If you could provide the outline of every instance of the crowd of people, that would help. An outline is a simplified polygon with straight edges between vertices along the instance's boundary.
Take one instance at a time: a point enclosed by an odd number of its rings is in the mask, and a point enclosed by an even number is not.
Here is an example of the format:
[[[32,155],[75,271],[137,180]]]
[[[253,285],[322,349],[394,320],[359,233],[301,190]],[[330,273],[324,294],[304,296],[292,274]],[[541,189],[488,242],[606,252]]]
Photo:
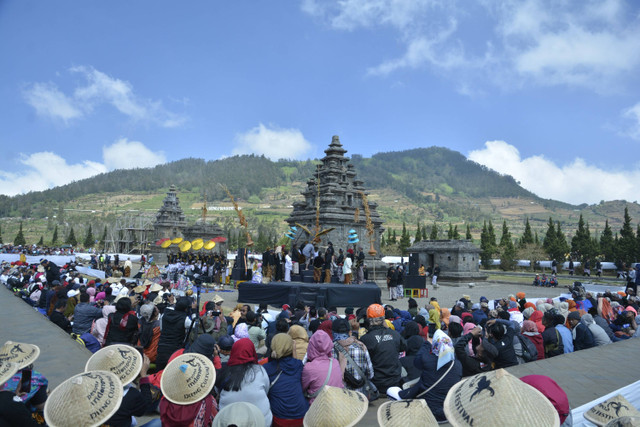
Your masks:
[[[571,298],[527,300],[523,291],[492,302],[482,296],[477,302],[464,295],[448,309],[433,298],[422,308],[413,297],[407,300],[407,307],[374,304],[356,309],[349,307],[339,316],[337,307],[284,306],[272,312],[264,303],[257,308],[241,304],[229,309],[220,294],[199,307],[190,289],[182,295],[172,291],[172,282],[161,277],[140,283],[123,278],[87,280],[67,266],[59,267],[44,258],[39,265],[1,268],[0,282],[94,353],[81,380],[74,376],[47,395],[47,377],[32,368],[40,349],[28,343],[6,343],[0,352],[1,387],[0,398],[0,420],[21,420],[19,425],[56,424],[72,396],[85,394],[96,382],[113,389],[113,399],[96,414],[89,405],[74,407],[75,424],[80,425],[90,416],[101,417],[99,422],[110,426],[132,426],[132,417],[153,417],[148,425],[179,426],[229,425],[221,422],[250,416],[255,425],[276,426],[335,425],[334,412],[320,409],[337,401],[353,405],[353,413],[362,416],[362,402],[381,398],[393,400],[421,400],[437,422],[455,417],[444,401],[466,377],[495,374],[501,369],[640,336],[640,304],[633,288],[617,293],[591,294],[578,281],[570,288]],[[566,406],[557,411],[561,423],[571,425]],[[545,394],[550,383],[544,381],[530,384]],[[29,360],[14,361],[16,353],[32,354]],[[24,390],[21,383],[28,371],[31,383]],[[403,270],[395,268],[392,274],[397,281]]]

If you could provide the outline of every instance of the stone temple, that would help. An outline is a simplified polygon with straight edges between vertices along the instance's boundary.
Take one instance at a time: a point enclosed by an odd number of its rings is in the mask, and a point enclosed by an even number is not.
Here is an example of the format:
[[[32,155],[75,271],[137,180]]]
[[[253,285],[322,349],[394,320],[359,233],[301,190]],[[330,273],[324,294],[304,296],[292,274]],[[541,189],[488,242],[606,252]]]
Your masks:
[[[216,224],[211,223],[207,223],[205,215],[199,219],[192,225],[188,225],[185,215],[180,205],[176,187],[172,185],[163,201],[163,204],[156,214],[156,219],[153,224],[155,239],[158,240],[165,238],[172,239],[178,237],[191,241],[201,238],[205,241],[218,237],[224,237],[224,230]],[[226,254],[226,243],[217,243],[212,252],[216,252]],[[154,248],[154,254],[159,254],[177,250],[174,244],[167,250],[157,247]]]
[[[318,166],[314,177],[307,181],[307,187],[302,193],[305,200],[293,203],[293,210],[286,222],[292,227],[298,224],[305,226],[310,231],[310,235],[298,225],[296,237],[293,242],[301,246],[307,240],[313,240],[316,235],[324,230],[334,229],[320,236],[316,246],[325,249],[329,241],[333,243],[336,253],[341,249],[346,250],[355,246],[362,247],[366,254],[370,249],[372,240],[376,254],[375,259],[380,257],[380,239],[383,232],[382,220],[376,210],[378,203],[367,201],[374,230],[370,240],[366,227],[367,223],[362,194],[368,195],[362,181],[356,178],[354,167],[344,155],[347,151],[343,148],[338,136],[333,136],[331,144],[325,151],[325,155]],[[360,241],[355,244],[349,244],[349,232],[352,228],[356,232]]]

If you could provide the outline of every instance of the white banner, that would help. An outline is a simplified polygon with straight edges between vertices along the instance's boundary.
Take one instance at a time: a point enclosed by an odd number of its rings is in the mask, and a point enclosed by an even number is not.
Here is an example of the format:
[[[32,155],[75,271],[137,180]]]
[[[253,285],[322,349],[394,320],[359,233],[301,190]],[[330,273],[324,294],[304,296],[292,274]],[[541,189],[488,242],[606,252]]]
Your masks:
[[[76,257],[75,255],[37,255],[33,256],[27,255],[26,258],[26,262],[29,264],[39,264],[42,259],[46,259],[54,263],[59,266],[75,261]],[[4,261],[11,262],[16,262],[20,260],[20,254],[4,254],[0,253],[0,262]]]

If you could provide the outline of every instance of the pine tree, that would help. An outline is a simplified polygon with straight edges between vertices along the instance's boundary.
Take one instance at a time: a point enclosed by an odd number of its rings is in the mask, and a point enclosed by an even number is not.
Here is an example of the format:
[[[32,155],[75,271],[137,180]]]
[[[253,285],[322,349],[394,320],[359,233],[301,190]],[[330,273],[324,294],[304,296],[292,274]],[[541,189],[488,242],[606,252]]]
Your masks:
[[[493,226],[491,220],[489,220],[488,229],[488,234],[489,244],[490,244],[492,248],[497,248],[495,231]]]
[[[37,244],[37,246],[44,246],[44,243],[43,236],[41,236]]]
[[[71,245],[71,246],[75,246],[77,245],[77,241],[75,235],[73,227],[71,227],[65,243]]]
[[[384,233],[381,237],[381,241],[380,244],[381,248],[386,246],[385,238]]]
[[[100,240],[100,244],[103,248],[105,244],[107,239],[107,227],[105,224],[104,229],[102,236]]]
[[[436,222],[434,220],[434,223],[431,229],[430,235],[429,238],[431,240],[437,240],[438,238],[438,230]]]
[[[52,238],[52,244],[53,246],[57,245],[58,241],[58,226],[56,225],[54,229],[53,235]]]
[[[386,242],[387,240],[387,245],[390,245],[392,241],[392,237],[391,230],[389,227],[387,230],[387,237]]]
[[[84,244],[85,248],[89,248],[93,246],[95,242],[95,239],[92,233],[92,227],[90,223],[84,240]]]
[[[404,221],[403,224],[403,228],[401,237],[399,245],[399,248],[402,254],[405,255],[410,245],[410,238],[409,234],[406,229],[406,225]]]
[[[452,238],[453,240],[453,235],[454,235],[452,223],[450,221],[449,226],[449,228],[447,234],[447,238],[451,240]]]
[[[466,232],[465,239],[468,240],[472,240],[472,236],[469,223],[466,227]]]
[[[503,271],[508,271],[513,270],[516,264],[516,252],[515,247],[510,237],[507,239],[505,239],[505,243],[502,249],[500,256],[500,266]],[[507,229],[507,233],[510,235]]]
[[[507,242],[512,242],[511,234],[506,223],[506,220],[503,220],[502,232],[499,245],[502,249],[503,248],[509,243]]]
[[[2,234],[1,227],[0,225],[0,244],[3,244]]]
[[[580,254],[581,258],[584,259],[588,258],[591,254],[591,240],[590,233],[589,229],[584,220],[582,214],[579,216],[578,228],[571,242],[571,252]]]
[[[545,251],[549,256],[553,258],[554,251],[556,250],[556,244],[557,236],[555,226],[552,218],[550,216],[548,223],[548,227],[543,243],[543,247]]]
[[[417,228],[415,236],[414,242],[418,242],[422,240],[422,234],[421,229],[419,221],[417,224]]]
[[[480,256],[482,265],[485,269],[490,267],[493,255],[495,251],[495,244],[492,244],[491,238],[487,224],[485,220],[481,234],[481,251]]]
[[[628,265],[629,265],[635,261],[636,241],[635,234],[631,226],[631,219],[626,206],[625,208],[623,225],[620,231],[620,235],[616,247],[616,252],[621,260]]]
[[[520,242],[520,246],[525,246],[523,245],[534,243],[534,239],[529,221],[527,217],[525,225],[525,229]]]
[[[19,227],[19,231],[14,240],[13,244],[16,246],[24,246],[26,243],[25,238],[23,232],[23,224],[21,220]]]
[[[398,243],[396,231],[394,228],[392,235],[392,239],[391,240],[392,244],[394,244],[394,245]]]
[[[457,225],[455,225],[453,231],[453,239],[456,240],[460,240],[461,238],[460,234],[459,233]]]
[[[428,227],[424,226],[422,228],[422,236],[421,240],[425,241],[428,240],[428,236],[429,237],[427,233],[427,228]]]
[[[556,220],[556,235],[554,251],[551,255],[552,259],[561,260],[565,259],[565,255],[570,251],[569,243],[568,245],[565,234],[562,232],[560,222]]]
[[[611,261],[615,261],[615,251],[613,235],[612,230],[608,223],[608,219],[605,222],[605,227],[601,235],[600,240],[600,252],[604,255],[605,259]]]

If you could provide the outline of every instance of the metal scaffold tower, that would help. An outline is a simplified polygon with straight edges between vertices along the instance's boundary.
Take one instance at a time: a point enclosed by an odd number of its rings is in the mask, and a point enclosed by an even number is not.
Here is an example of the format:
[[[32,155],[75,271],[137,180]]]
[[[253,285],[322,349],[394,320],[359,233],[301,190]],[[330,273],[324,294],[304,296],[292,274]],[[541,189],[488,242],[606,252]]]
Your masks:
[[[152,243],[153,245],[154,231],[153,223],[155,220],[155,214],[134,210],[128,210],[117,216],[115,226],[108,230],[108,238],[105,243],[107,252],[126,253],[145,253],[150,250]]]

